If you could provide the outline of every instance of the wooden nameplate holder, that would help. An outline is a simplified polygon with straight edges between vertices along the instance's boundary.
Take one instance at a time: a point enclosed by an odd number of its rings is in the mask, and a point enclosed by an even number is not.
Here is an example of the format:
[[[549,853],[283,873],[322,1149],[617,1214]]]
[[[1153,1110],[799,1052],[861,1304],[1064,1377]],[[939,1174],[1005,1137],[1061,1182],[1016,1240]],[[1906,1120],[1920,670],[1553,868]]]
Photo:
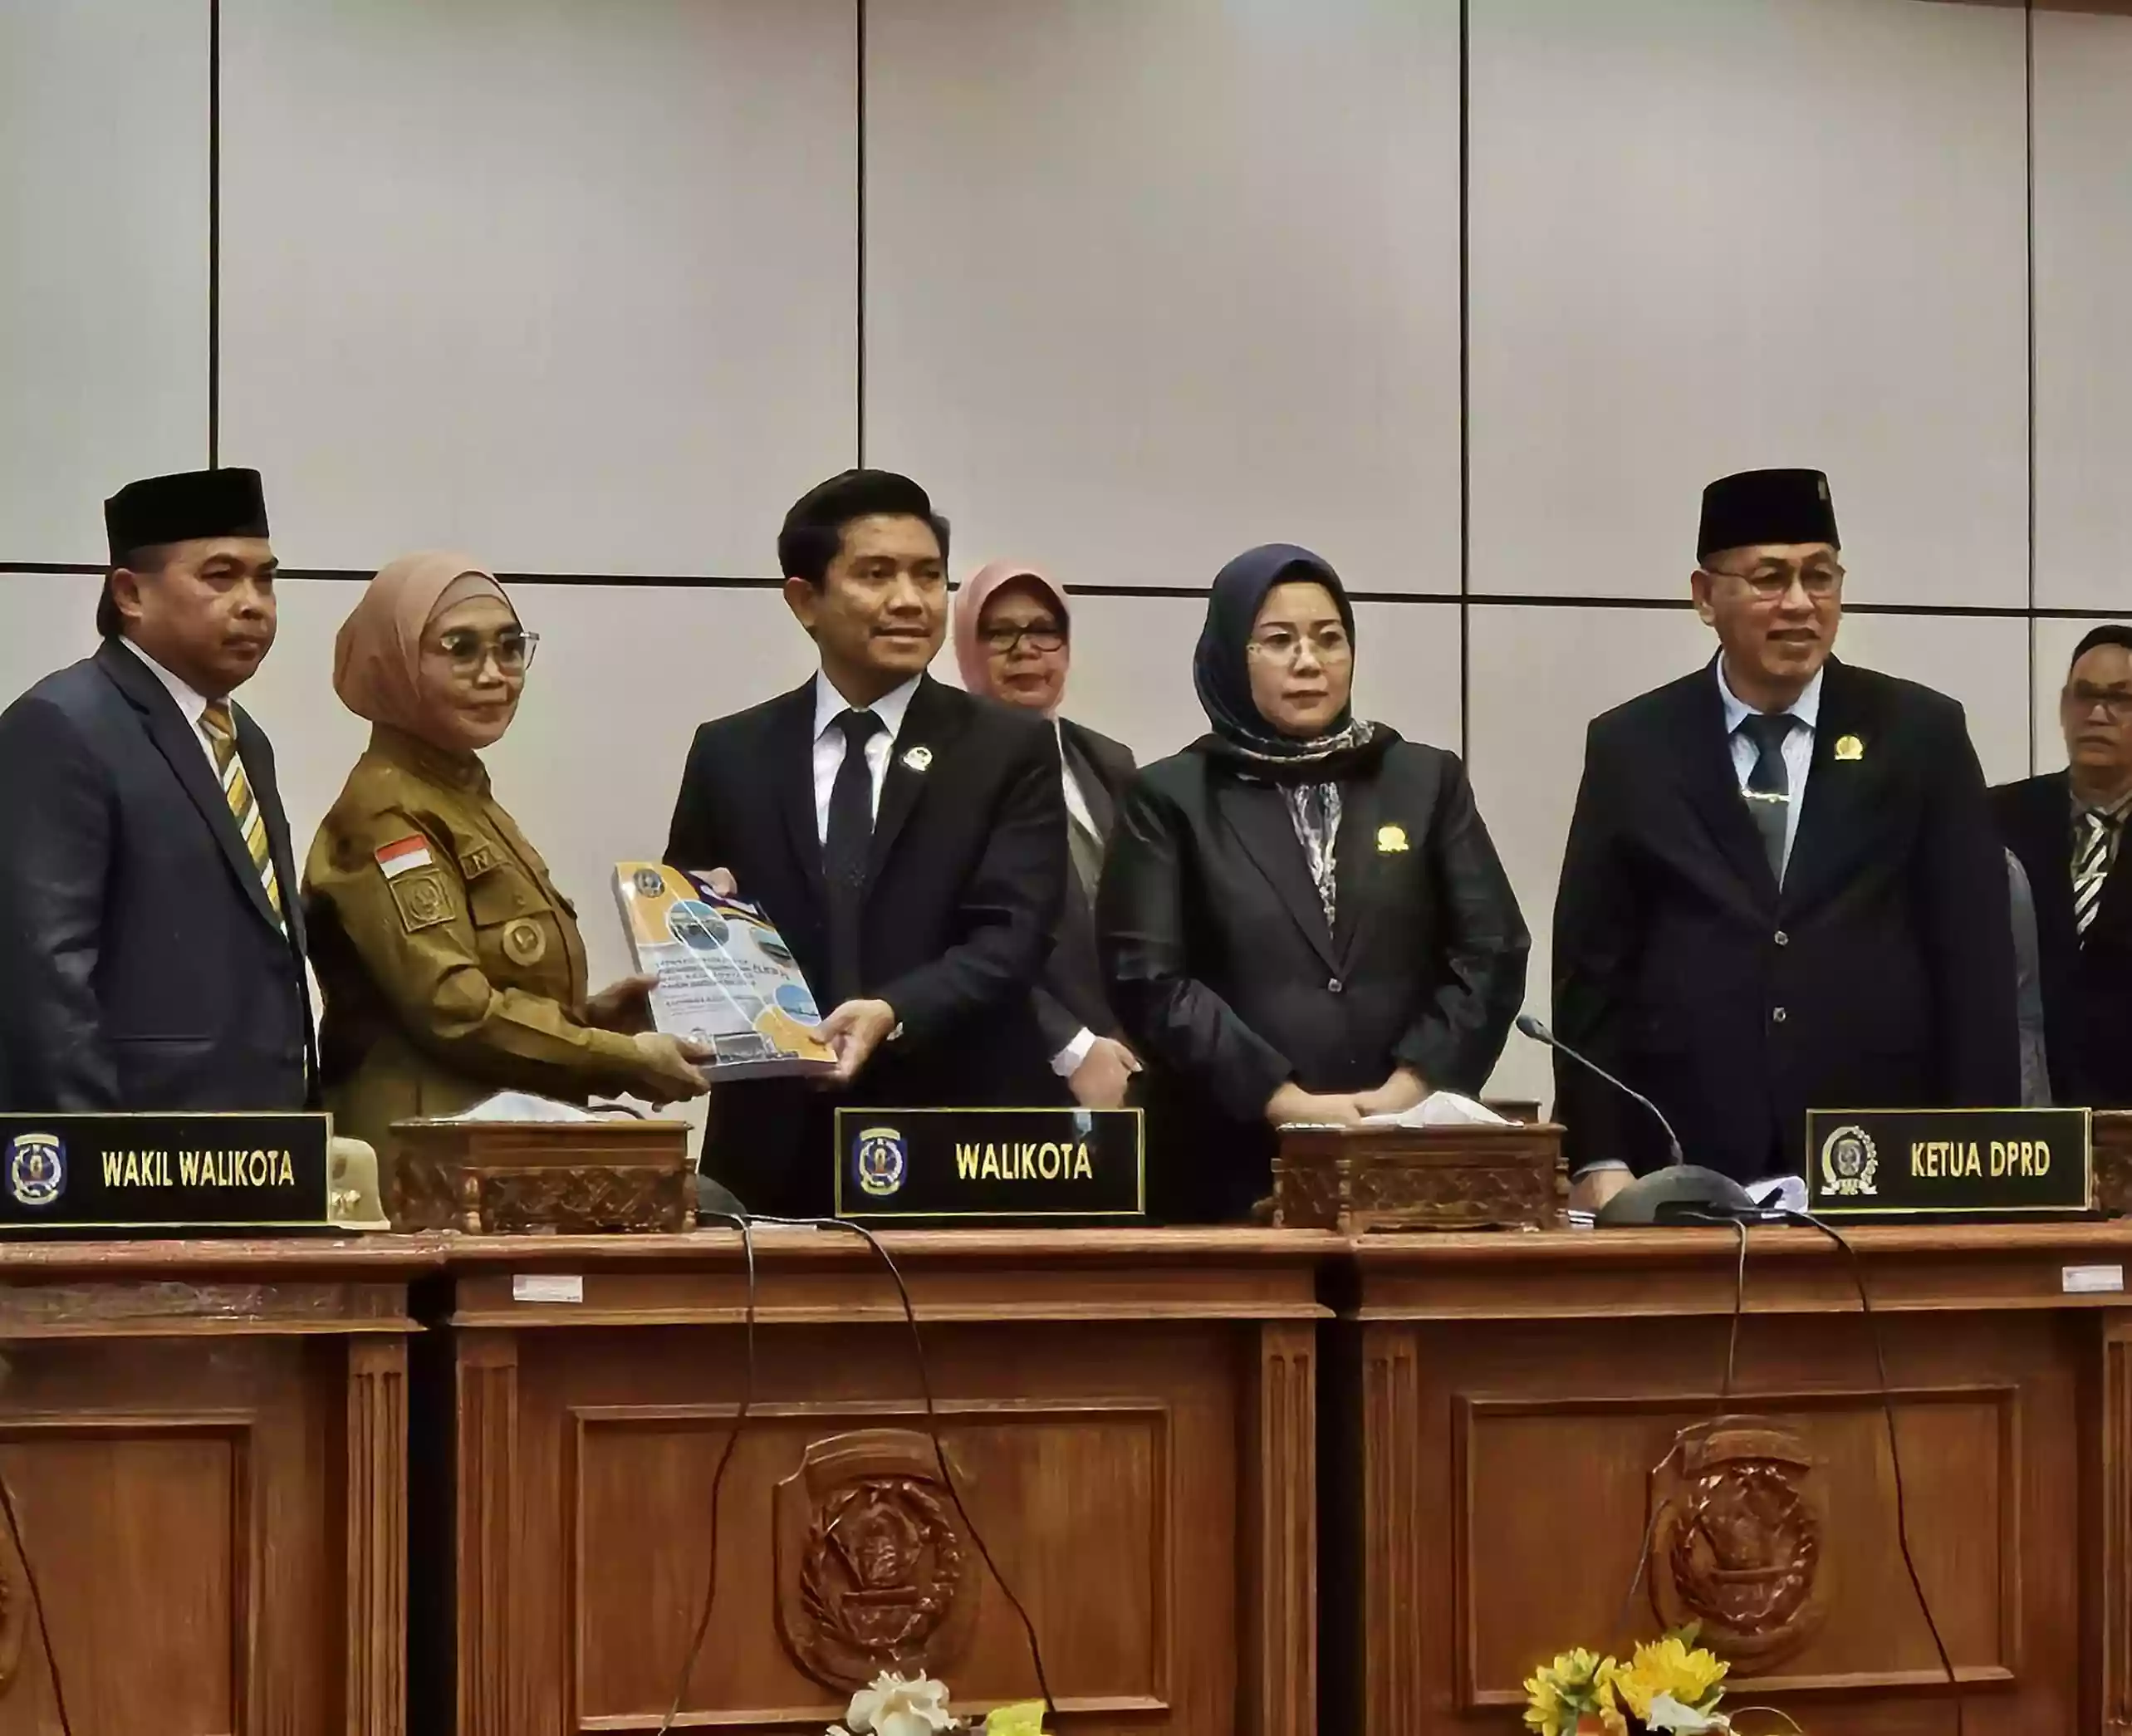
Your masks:
[[[413,1120],[394,1124],[393,1133],[398,1149],[389,1202],[395,1227],[401,1231],[451,1229],[470,1233],[579,1233],[685,1231],[695,1226],[696,1178],[689,1152],[689,1126],[684,1122],[619,1118],[561,1122]]]
[[[1461,1230],[1559,1227],[1568,1191],[1561,1158],[1561,1128],[1543,1124],[1434,1127],[1296,1128],[1282,1130],[1274,1165],[1273,1219],[1277,1224],[1356,1233],[1375,1230]]]
[[[2132,1216],[2132,1110],[2097,1110],[2091,1114],[2092,1178],[2092,1204],[2096,1210],[2111,1216]]]

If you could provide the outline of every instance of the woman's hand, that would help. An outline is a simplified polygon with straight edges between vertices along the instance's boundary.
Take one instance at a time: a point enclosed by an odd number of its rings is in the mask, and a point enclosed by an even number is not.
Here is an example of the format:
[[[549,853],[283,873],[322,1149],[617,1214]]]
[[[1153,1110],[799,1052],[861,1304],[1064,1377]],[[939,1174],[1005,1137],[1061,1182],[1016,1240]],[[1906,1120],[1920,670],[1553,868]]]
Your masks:
[[[1431,1093],[1430,1088],[1419,1075],[1404,1065],[1395,1069],[1381,1086],[1357,1096],[1355,1102],[1362,1116],[1396,1115],[1420,1105]]]
[[[1291,1081],[1282,1085],[1268,1101],[1264,1112],[1267,1121],[1276,1127],[1290,1123],[1302,1123],[1350,1125],[1358,1123],[1362,1113],[1354,1096],[1309,1093]]]
[[[582,1013],[585,1022],[597,1028],[631,1035],[649,1030],[652,1027],[649,996],[659,980],[656,972],[625,977],[589,998]]]
[[[635,1033],[634,1040],[644,1065],[643,1084],[647,1100],[657,1104],[689,1100],[707,1094],[708,1087],[698,1064],[713,1057],[713,1052],[708,1046],[652,1030]]]

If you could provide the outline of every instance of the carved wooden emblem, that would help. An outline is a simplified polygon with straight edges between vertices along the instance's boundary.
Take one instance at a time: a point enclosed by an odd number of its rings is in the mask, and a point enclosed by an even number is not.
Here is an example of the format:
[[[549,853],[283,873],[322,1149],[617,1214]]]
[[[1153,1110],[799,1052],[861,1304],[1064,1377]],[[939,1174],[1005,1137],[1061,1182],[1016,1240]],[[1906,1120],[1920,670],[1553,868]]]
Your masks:
[[[1813,1636],[1826,1612],[1829,1583],[1822,1557],[1827,1535],[1826,1495],[1821,1468],[1797,1434],[1771,1420],[1728,1416],[1685,1444],[1657,1481],[1650,1566],[1652,1599],[1656,1613],[1669,1629],[1698,1622],[1702,1645],[1752,1673],[1796,1652]]]
[[[941,1675],[958,1659],[975,1622],[980,1584],[949,1493],[941,1483],[930,1438],[916,1431],[879,1429],[837,1435],[810,1444],[796,1472],[776,1488],[776,1540],[778,1626],[788,1652],[801,1671],[823,1685],[844,1691],[864,1685],[883,1670]]]

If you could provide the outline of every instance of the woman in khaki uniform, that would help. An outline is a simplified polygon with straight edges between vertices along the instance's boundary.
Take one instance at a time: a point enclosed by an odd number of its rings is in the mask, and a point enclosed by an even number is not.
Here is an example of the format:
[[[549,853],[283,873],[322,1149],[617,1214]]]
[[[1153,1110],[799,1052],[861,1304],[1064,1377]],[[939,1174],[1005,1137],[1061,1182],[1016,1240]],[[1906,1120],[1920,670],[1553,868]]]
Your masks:
[[[705,1052],[644,1027],[648,978],[630,978],[588,998],[586,955],[572,906],[553,886],[544,863],[493,795],[478,753],[502,738],[514,715],[534,646],[494,576],[463,555],[427,552],[391,563],[375,576],[336,640],[335,689],[346,705],[375,725],[370,742],[311,846],[304,880],[313,962],[323,995],[321,1069],[338,1131],[373,1143],[390,1159],[389,1127],[398,1120],[453,1115],[498,1090],[518,1090],[581,1102],[591,1096],[629,1094],[657,1103],[698,1096],[706,1088],[693,1062]]]

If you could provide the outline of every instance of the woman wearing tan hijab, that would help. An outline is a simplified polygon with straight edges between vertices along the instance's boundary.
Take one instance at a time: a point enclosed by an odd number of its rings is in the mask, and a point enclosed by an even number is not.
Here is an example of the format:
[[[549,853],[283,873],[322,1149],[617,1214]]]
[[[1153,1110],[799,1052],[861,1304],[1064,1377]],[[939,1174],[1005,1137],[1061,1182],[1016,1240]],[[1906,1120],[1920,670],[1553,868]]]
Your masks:
[[[585,951],[571,904],[555,890],[543,861],[493,797],[479,753],[501,739],[512,721],[536,645],[493,575],[463,555],[430,552],[392,562],[375,576],[336,639],[335,687],[344,704],[374,725],[371,740],[311,846],[304,877],[313,964],[326,1003],[321,1032],[322,1081],[340,1132],[372,1142],[390,1163],[393,1121],[454,1114],[498,1090],[521,1090],[573,1101],[626,1094],[659,1103],[700,1095],[706,1089],[686,1044],[644,1029],[645,978],[631,978],[588,997]]]
[[[1071,620],[1063,591],[1038,568],[1003,560],[983,566],[960,590],[954,606],[953,635],[958,666],[966,689],[1051,718],[1059,738],[1072,874],[1043,983],[1032,993],[1033,1008],[1058,1072],[1083,1106],[1105,1108],[1122,1106],[1138,1062],[1123,1041],[1106,999],[1091,914],[1115,807],[1135,773],[1133,755],[1125,745],[1057,715],[1071,664]]]

